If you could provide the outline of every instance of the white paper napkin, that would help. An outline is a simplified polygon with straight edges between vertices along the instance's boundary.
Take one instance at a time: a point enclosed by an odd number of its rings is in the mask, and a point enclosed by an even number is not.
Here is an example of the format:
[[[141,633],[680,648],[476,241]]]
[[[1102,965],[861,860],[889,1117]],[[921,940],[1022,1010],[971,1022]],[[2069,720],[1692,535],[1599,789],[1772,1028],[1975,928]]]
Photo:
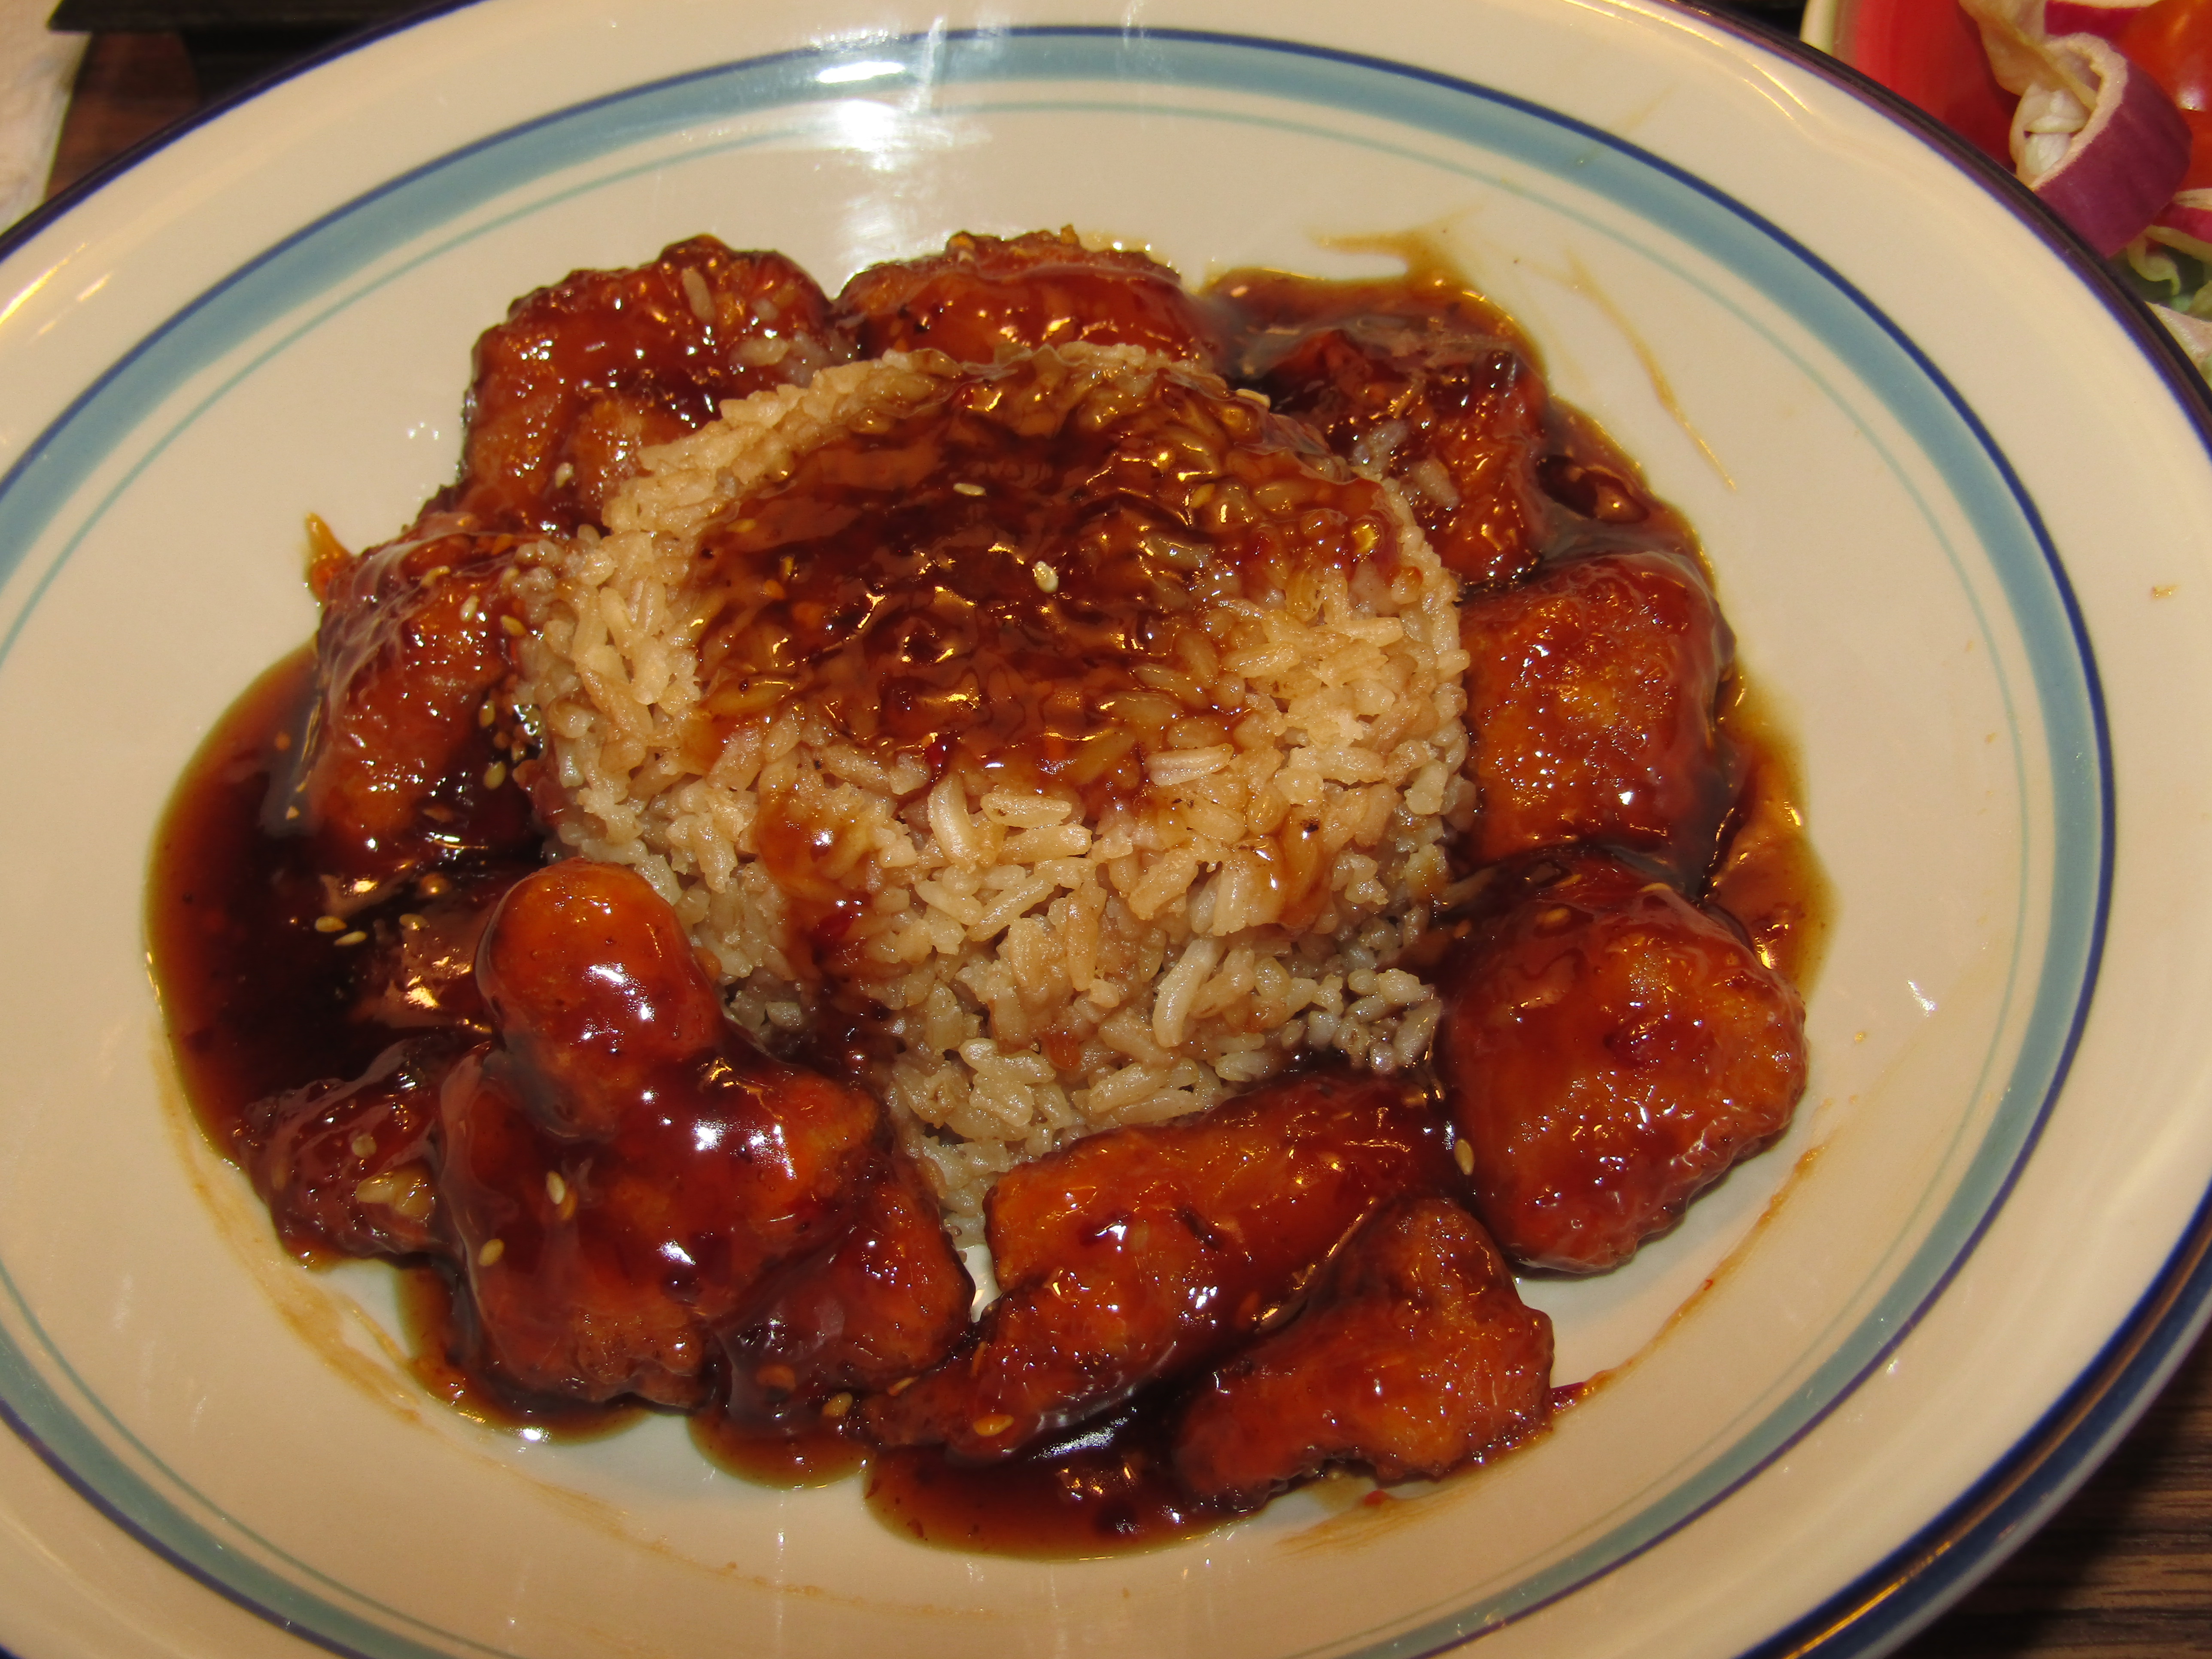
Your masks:
[[[13,223],[43,199],[64,111],[87,37],[50,33],[45,26],[56,0],[0,0],[0,230]]]

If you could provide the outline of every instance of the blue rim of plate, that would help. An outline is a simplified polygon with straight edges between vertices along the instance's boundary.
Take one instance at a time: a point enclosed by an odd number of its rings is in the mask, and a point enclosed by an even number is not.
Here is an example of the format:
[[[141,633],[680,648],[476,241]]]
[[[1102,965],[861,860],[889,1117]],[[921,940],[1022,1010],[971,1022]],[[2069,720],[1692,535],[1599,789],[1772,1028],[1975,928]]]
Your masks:
[[[1632,144],[1526,101],[1431,70],[1298,43],[1202,32],[1071,26],[939,35],[781,54],[714,66],[575,105],[458,149],[348,204],[250,261],[178,313],[100,376],[0,480],[0,571],[10,567],[9,496],[42,523],[106,447],[85,437],[107,399],[139,397],[234,344],[241,313],[266,316],[271,283],[295,307],[302,294],[283,288],[289,259],[313,276],[319,239],[341,239],[401,198],[410,229],[420,230],[422,198],[445,189],[450,215],[518,180],[499,166],[519,142],[600,131],[599,149],[689,119],[821,99],[814,72],[832,63],[931,48],[938,82],[971,87],[998,80],[1170,83],[1256,94],[1395,123],[1558,171],[1649,220],[1655,187],[1665,193],[1670,228],[1697,222],[1699,250],[1750,272],[1753,287],[1860,368],[1869,387],[1926,447],[1985,547],[2008,550],[1992,567],[2021,627],[2053,773],[2055,847],[2051,936],[2005,1104],[1940,1226],[1887,1297],[1808,1386],[1704,1471],[1604,1540],[1499,1597],[1361,1650],[1370,1656],[1425,1654],[1547,1604],[1668,1536],[1765,1468],[1850,1394],[1935,1303],[2003,1204],[2063,1082],[2097,978],[2112,873],[2112,769],[2095,662],[2066,577],[2029,497],[1970,408],[1893,324],[1815,255],[1745,207]],[[4,1336],[0,1336],[0,1414],[87,1499],[181,1570],[281,1627],[339,1652],[382,1656],[452,1650],[422,1647],[231,1553],[92,1435]],[[1838,1617],[1840,1609],[1881,1603],[1898,1583],[1942,1585],[1935,1571],[1905,1571],[1920,1547],[1972,1505],[1972,1493],[1942,1522],[1796,1627],[1822,1652],[1857,1652],[1894,1638],[1897,1620]],[[2075,1417],[2110,1425],[2123,1382],[2179,1342],[2171,1312],[2120,1363],[2123,1375]],[[2091,264],[2106,301],[2160,356],[2152,324]],[[2199,388],[2174,376],[2170,346],[2161,356],[2201,431],[2212,428]],[[1717,17],[1714,23],[1769,51],[1791,45],[1753,27]],[[2,254],[78,198],[75,191],[0,241]],[[407,18],[313,60],[325,63],[436,14]],[[2085,256],[2030,210],[2026,216],[2071,264]],[[1787,1631],[1758,1652],[1809,1651]],[[1816,64],[1833,81],[1863,97],[1858,77]],[[521,176],[543,176],[563,161],[526,159]],[[1984,1494],[2025,1452],[2015,1451],[1976,1491]],[[2106,1352],[2111,1356],[2142,1320],[2139,1309]],[[2021,1444],[2028,1448],[2067,1408],[2063,1404]],[[2057,1446],[2030,1460],[2039,1468],[2059,1457]]]

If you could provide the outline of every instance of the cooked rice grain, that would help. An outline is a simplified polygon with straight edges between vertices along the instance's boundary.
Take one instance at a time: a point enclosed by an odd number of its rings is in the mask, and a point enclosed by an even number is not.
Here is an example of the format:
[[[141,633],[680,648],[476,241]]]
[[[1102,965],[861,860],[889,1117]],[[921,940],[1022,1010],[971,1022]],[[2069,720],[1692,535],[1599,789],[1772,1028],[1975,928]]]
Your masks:
[[[1324,568],[1270,601],[1213,598],[1184,657],[1135,671],[1168,717],[1239,707],[1231,741],[1144,751],[1145,787],[1086,817],[1068,791],[1012,787],[866,745],[771,686],[711,754],[696,753],[702,621],[683,584],[702,532],[748,493],[775,485],[815,446],[900,420],[939,396],[953,366],[928,354],[851,364],[726,407],[722,421],[645,455],[646,471],[611,504],[605,536],[587,532],[524,580],[532,634],[519,651],[562,796],[556,832],[577,853],[635,866],[666,896],[727,981],[734,1016],[772,1043],[808,1028],[832,997],[882,1023],[891,1053],[868,1079],[936,1176],[954,1221],[972,1223],[997,1174],[1081,1133],[1186,1115],[1316,1048],[1389,1071],[1425,1053],[1438,1013],[1433,991],[1396,963],[1419,938],[1447,880],[1443,824],[1468,811],[1455,587],[1393,495],[1401,555],[1387,586]],[[848,981],[825,990],[790,927],[793,902],[760,854],[769,807],[810,837],[811,875],[861,901],[840,945]],[[1175,368],[1129,348],[1073,348],[1056,354],[1075,397],[1122,408]],[[1312,861],[1310,915],[1285,917],[1285,859]]]

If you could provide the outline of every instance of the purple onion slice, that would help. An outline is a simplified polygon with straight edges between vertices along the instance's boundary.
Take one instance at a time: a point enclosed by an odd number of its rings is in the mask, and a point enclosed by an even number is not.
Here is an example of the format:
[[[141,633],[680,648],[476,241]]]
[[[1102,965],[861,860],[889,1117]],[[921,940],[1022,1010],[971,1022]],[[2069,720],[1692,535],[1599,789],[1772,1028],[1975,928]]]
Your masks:
[[[2179,109],[2154,80],[2097,34],[2078,33],[2043,42],[2056,74],[2027,88],[2014,118],[2013,149],[2020,175],[2052,210],[2106,257],[2112,257],[2148,227],[2179,187],[2189,167],[2192,136]]]
[[[2194,189],[2179,191],[2157,216],[2154,222],[2156,240],[2179,246],[2199,258],[2212,260],[2212,189]]]

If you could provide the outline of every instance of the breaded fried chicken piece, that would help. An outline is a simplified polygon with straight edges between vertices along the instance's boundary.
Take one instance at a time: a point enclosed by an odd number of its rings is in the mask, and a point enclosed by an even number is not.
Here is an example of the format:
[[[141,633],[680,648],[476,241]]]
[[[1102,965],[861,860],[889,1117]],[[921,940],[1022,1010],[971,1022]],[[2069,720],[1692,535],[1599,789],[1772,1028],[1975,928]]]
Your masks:
[[[722,401],[807,380],[817,368],[848,358],[848,344],[830,324],[827,299],[804,270],[778,252],[735,252],[709,235],[671,245],[648,264],[616,270],[580,270],[515,301],[504,321],[484,332],[477,343],[460,480],[424,510],[463,514],[479,528],[568,533],[599,518],[616,486],[636,472],[639,450],[670,441],[717,417]]]
[[[1320,431],[1333,450],[1382,470],[1398,483],[1445,567],[1476,583],[1508,580],[1532,568],[1548,533],[1547,507],[1536,469],[1546,444],[1547,397],[1540,374],[1513,343],[1446,318],[1364,313],[1311,329],[1255,382],[1280,412],[1305,419]]]
[[[243,1114],[236,1151],[287,1247],[302,1255],[397,1256],[446,1251],[436,1224],[435,1150],[439,1083],[467,1039],[441,1031],[392,1043],[361,1076],[347,1082],[321,1081],[252,1103]]]
[[[1473,597],[1462,607],[1461,641],[1469,653],[1467,775],[1478,789],[1479,814],[1468,853],[1490,864],[1538,848],[1584,840],[1605,842],[1660,859],[1686,879],[1695,880],[1711,862],[1735,782],[1733,762],[1716,723],[1720,685],[1732,662],[1733,639],[1701,574],[1688,562],[1659,551],[1607,554],[1563,562],[1514,587]]]
[[[1334,1462],[1363,1462],[1384,1483],[1417,1475],[1432,1478],[1524,1438],[1547,1421],[1553,1341],[1548,1316],[1522,1304],[1502,1256],[1476,1220],[1448,1198],[1404,1199],[1375,1216],[1330,1263],[1298,1317],[1218,1370],[1191,1401],[1176,1433],[1174,1456],[1178,1479],[1196,1497],[1243,1510],[1259,1506],[1276,1491]]]
[[[744,1322],[724,1339],[729,1372],[726,1417],[739,1429],[805,1424],[836,1394],[875,1391],[943,1358],[968,1328],[975,1285],[947,1241],[935,1199],[905,1158],[887,1158],[860,1194],[851,1230],[834,1249],[781,1270],[764,1284]]]
[[[442,1088],[442,1207],[467,1273],[488,1360],[521,1388],[597,1401],[627,1394],[678,1407],[702,1403],[719,1328],[740,1317],[769,1268],[841,1240],[852,1225],[858,1195],[878,1167],[878,1108],[860,1091],[768,1058],[729,1024],[672,909],[631,870],[571,860],[518,883],[494,916],[478,955],[478,979],[500,1039],[459,1064]]]
[[[1644,1237],[1671,1226],[1693,1194],[1785,1130],[1807,1078],[1802,1001],[1726,920],[1702,911],[1668,884],[1620,861],[1588,853],[1539,860],[1503,878],[1497,909],[1462,942],[1442,974],[1445,1006],[1437,1049],[1449,1111],[1473,1152],[1474,1209],[1510,1256],[1527,1264],[1574,1272],[1600,1271],[1627,1260]]]
[[[386,544],[332,571],[317,640],[317,708],[301,755],[286,816],[315,838],[317,860],[331,875],[362,890],[460,855],[528,854],[541,838],[524,791],[509,786],[510,767],[500,744],[509,734],[492,703],[513,675],[507,619],[515,614],[508,574],[519,545],[511,535],[451,533]]]
[[[1406,1192],[1449,1191],[1461,1185],[1447,1126],[1389,1079],[1317,1073],[1261,1088],[1185,1121],[1109,1131],[1007,1173],[989,1199],[988,1235],[1003,1291],[969,1343],[912,1384],[868,1402],[863,1426],[889,1445],[945,1443],[958,1456],[981,1462],[1006,1457],[1041,1436],[1115,1405],[1146,1383],[1205,1366],[1294,1304],[1338,1243],[1376,1206]]]
[[[838,321],[856,331],[862,356],[936,348],[961,362],[990,363],[1001,349],[1067,343],[1132,344],[1218,368],[1224,353],[1221,334],[1202,303],[1186,292],[1175,271],[1139,252],[1087,249],[1070,234],[1037,231],[1010,240],[963,233],[949,239],[943,254],[872,267],[852,277],[836,304]]]
[[[1689,546],[1680,522],[1650,494],[1632,467],[1571,410],[1552,403],[1533,351],[1505,319],[1443,268],[1420,260],[1404,280],[1321,283],[1261,270],[1231,271],[1211,289],[1233,303],[1246,326],[1234,372],[1269,397],[1277,410],[1312,424],[1334,451],[1397,483],[1443,563],[1474,584],[1498,585],[1528,574],[1543,554],[1569,545],[1593,551],[1617,544],[1616,526],[1638,526],[1637,537]]]

